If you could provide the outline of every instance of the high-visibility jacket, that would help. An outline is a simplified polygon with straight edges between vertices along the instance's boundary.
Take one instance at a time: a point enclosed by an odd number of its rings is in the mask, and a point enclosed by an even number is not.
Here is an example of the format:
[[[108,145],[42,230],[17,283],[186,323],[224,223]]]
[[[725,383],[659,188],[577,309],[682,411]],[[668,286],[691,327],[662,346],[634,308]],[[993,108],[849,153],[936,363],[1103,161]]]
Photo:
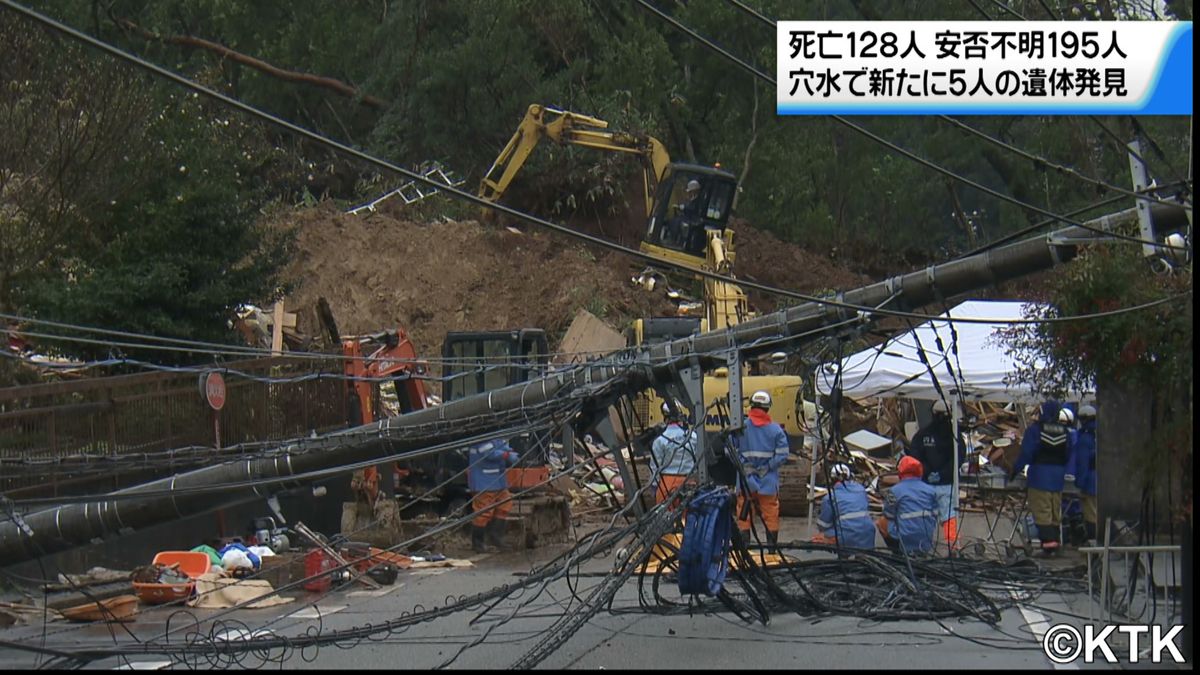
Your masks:
[[[924,482],[920,477],[904,478],[890,489],[885,498],[883,512],[888,521],[888,530],[889,536],[900,541],[904,552],[909,553],[925,552],[932,549],[938,524],[937,509],[937,495],[934,487]]]
[[[697,441],[695,432],[689,432],[676,422],[668,425],[662,434],[653,441],[651,454],[654,461],[654,470],[656,478],[659,474],[678,475],[688,475],[692,473],[696,462],[695,451]]]
[[[826,537],[837,537],[840,544],[847,547],[866,549],[874,549],[876,529],[868,511],[868,497],[865,489],[860,483],[839,481],[823,501],[817,523]]]
[[[779,470],[789,457],[789,445],[786,433],[780,425],[771,421],[769,416],[762,410],[752,409],[741,433],[731,439],[737,449],[739,458],[745,470],[751,492],[769,495],[777,494],[779,487]]]
[[[1092,496],[1096,495],[1097,489],[1096,458],[1097,449],[1096,442],[1096,420],[1088,420],[1083,423],[1076,437],[1074,460],[1070,471],[1075,477],[1075,482],[1081,493]]]
[[[1074,437],[1070,429],[1057,422],[1061,405],[1052,401],[1043,404],[1039,420],[1030,425],[1022,439],[1020,455],[1014,467],[1014,476],[1028,465],[1027,484],[1029,488],[1052,492],[1063,491],[1068,466],[1073,465]]]
[[[503,490],[508,488],[506,473],[507,467],[517,461],[518,455],[511,448],[506,440],[498,439],[470,446],[468,459],[470,466],[468,477],[468,487],[473,492],[486,492]]]

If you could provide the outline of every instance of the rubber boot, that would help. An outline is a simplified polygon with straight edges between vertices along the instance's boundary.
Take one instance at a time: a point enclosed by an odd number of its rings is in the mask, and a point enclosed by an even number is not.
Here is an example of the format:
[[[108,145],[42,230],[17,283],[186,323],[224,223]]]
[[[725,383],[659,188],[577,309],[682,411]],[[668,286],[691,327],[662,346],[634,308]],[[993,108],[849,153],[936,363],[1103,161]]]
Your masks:
[[[487,552],[485,544],[485,534],[487,530],[487,526],[481,526],[471,525],[471,540],[472,550],[476,553],[483,553]]]
[[[957,518],[951,518],[943,523],[944,537],[948,547],[948,550],[952,552],[957,551],[957,539],[958,529]]]
[[[769,546],[774,547],[778,547],[778,537],[779,535],[778,531],[772,531],[768,530],[766,533],[767,542]]]
[[[1039,535],[1043,555],[1050,556],[1058,552],[1060,544],[1056,526],[1048,526],[1038,525]]]
[[[486,532],[486,543],[500,551],[508,550],[504,540],[508,523],[507,519],[497,518],[493,518],[487,527]]]

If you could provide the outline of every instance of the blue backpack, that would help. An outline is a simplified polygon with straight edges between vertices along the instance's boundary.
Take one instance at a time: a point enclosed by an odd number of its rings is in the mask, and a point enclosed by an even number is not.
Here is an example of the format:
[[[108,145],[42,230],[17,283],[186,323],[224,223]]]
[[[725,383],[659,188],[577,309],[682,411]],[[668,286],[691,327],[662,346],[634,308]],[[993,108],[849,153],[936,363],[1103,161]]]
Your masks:
[[[685,595],[704,594],[714,597],[721,592],[728,569],[728,558],[731,537],[733,496],[726,487],[714,486],[700,490],[688,505],[686,523],[678,558],[679,563],[678,580],[680,592]]]

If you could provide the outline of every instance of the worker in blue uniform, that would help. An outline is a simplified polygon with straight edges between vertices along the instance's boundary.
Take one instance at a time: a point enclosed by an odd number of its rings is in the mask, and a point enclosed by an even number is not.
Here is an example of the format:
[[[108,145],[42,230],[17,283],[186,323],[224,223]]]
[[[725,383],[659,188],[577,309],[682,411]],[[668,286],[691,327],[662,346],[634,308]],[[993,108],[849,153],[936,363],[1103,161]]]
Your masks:
[[[1096,460],[1097,453],[1096,434],[1097,423],[1095,406],[1085,405],[1079,408],[1078,418],[1080,426],[1076,435],[1074,460],[1069,470],[1080,493],[1086,539],[1093,543],[1096,539],[1097,527],[1097,507],[1096,503],[1097,485]]]
[[[910,456],[903,456],[898,464],[899,482],[888,490],[884,499],[883,516],[876,520],[876,526],[889,548],[907,555],[928,553],[932,550],[938,522],[937,509],[937,494],[932,486],[923,481],[924,468],[920,461]]]
[[[1042,404],[1039,418],[1028,427],[1022,439],[1021,451],[1010,478],[1014,478],[1027,468],[1027,501],[1035,522],[1043,553],[1050,556],[1060,549],[1062,513],[1062,494],[1068,467],[1074,463],[1074,436],[1068,424],[1069,420],[1060,403],[1054,400],[1048,400]]]
[[[769,412],[772,402],[770,394],[766,391],[761,390],[753,393],[750,399],[750,409],[742,431],[731,439],[746,478],[746,486],[739,488],[737,507],[738,527],[745,534],[749,533],[753,509],[745,508],[746,501],[751,500],[761,514],[765,526],[768,543],[774,545],[778,543],[780,505],[778,496],[779,484],[779,470],[789,457],[789,445],[786,433],[780,425],[772,421]]]
[[[656,489],[655,503],[661,503],[685,484],[695,468],[697,439],[695,432],[684,428],[683,415],[678,404],[673,407],[665,400],[660,408],[667,423],[664,430],[653,442],[651,451]]]
[[[472,495],[472,507],[475,515],[472,521],[472,549],[476,552],[502,549],[508,522],[507,518],[512,508],[511,494],[508,489],[507,468],[518,460],[518,455],[503,438],[471,445],[469,449],[469,462],[468,485]]]
[[[834,481],[833,486],[823,501],[817,522],[820,532],[813,539],[814,543],[829,544],[861,549],[873,549],[875,545],[876,528],[870,517],[868,510],[868,497],[865,489],[860,483],[853,481],[851,468],[847,464],[839,463],[830,467],[830,479]]]

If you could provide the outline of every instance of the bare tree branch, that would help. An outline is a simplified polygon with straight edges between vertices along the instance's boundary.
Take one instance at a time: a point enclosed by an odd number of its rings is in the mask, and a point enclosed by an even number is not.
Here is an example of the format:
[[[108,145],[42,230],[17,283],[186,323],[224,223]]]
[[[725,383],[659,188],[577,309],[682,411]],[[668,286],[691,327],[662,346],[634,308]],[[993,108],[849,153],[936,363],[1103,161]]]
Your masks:
[[[164,36],[145,29],[127,19],[116,19],[119,25],[148,40],[189,48],[197,48],[217,54],[223,58],[254,69],[281,80],[311,85],[329,90],[346,97],[354,99],[364,105],[374,108],[386,108],[386,102],[338,79],[314,74],[282,69],[271,64],[214,42],[190,35],[174,35]]]
[[[752,82],[753,104],[751,115],[751,136],[744,153],[742,169],[738,181],[738,190],[735,194],[731,206],[732,211],[736,209],[741,197],[741,187],[744,183],[750,170],[752,153],[757,141],[758,130],[757,129],[757,117],[759,106],[759,102],[758,87],[757,83]]]

